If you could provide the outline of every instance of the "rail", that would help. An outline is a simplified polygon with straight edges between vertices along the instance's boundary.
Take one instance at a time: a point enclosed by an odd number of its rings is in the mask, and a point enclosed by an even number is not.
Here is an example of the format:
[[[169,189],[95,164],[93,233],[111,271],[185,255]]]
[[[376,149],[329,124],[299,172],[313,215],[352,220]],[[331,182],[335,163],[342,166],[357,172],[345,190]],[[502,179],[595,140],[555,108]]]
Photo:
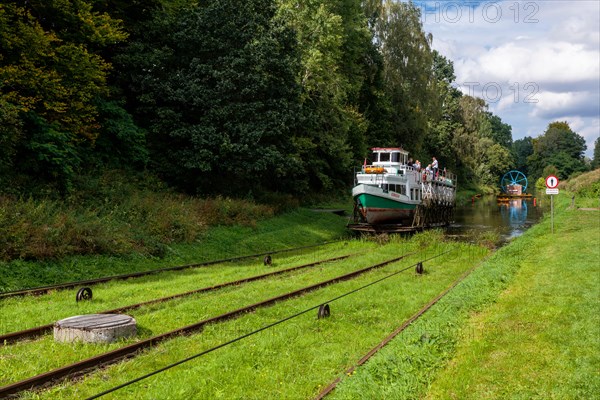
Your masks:
[[[111,310],[100,311],[96,314],[115,314],[140,308],[144,306],[160,303],[205,292],[213,291],[227,287],[260,280],[298,270],[331,262],[337,261],[351,257],[353,255],[345,255],[289,268],[264,274],[262,274],[234,281],[219,284],[169,296],[144,302],[129,305]],[[52,331],[54,324],[47,324],[28,329],[0,335],[0,343],[9,344],[22,340],[35,338],[48,333]]]
[[[86,286],[116,280],[123,280],[156,274],[169,271],[176,271],[193,268],[204,267],[229,262],[239,261],[252,258],[301,250],[322,246],[343,241],[344,240],[337,240],[335,241],[330,241],[317,244],[285,249],[240,256],[214,260],[203,262],[143,271],[133,273],[109,276],[86,280],[68,282],[59,284],[22,289],[14,291],[0,292],[0,299],[28,295],[40,295],[56,290],[68,289],[80,286]]]
[[[79,361],[8,385],[0,387],[0,398],[48,385],[56,381],[69,377],[87,374],[104,366],[133,356],[142,350],[154,347],[166,340],[174,337],[199,331],[203,329],[206,325],[233,319],[262,307],[270,306],[280,301],[289,299],[327,286],[336,283],[354,278],[370,271],[398,261],[415,253],[409,253],[321,282],[256,303],[180,328],[130,344],[121,348]]]

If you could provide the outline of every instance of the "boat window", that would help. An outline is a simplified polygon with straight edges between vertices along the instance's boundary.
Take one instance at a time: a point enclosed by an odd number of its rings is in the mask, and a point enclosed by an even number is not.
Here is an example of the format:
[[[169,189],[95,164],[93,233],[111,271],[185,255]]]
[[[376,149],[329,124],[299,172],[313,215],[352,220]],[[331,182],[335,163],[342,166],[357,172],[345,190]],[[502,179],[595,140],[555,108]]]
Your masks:
[[[400,162],[400,153],[396,152],[394,152],[391,154],[392,158],[391,161],[394,162]]]
[[[399,193],[405,195],[406,195],[406,185],[398,185]]]
[[[379,156],[379,162],[389,162],[390,160],[390,153],[380,153]]]
[[[388,192],[388,184],[384,184],[383,183],[382,188],[384,192]]]
[[[375,152],[373,152],[372,157],[373,162],[377,162],[379,161],[378,157],[379,153]]]

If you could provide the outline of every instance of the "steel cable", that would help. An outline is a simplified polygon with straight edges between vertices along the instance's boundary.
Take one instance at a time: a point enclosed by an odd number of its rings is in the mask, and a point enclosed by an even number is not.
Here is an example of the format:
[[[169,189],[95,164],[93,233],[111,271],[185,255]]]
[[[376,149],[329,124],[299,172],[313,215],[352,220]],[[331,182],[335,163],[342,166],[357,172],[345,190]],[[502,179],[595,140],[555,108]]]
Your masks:
[[[374,285],[388,279],[414,267],[420,262],[425,262],[440,257],[455,250],[449,250],[440,254],[425,259],[387,275],[374,281],[316,305],[304,310],[262,327],[258,329],[206,350],[151,372],[87,398],[86,400],[96,399],[105,395],[116,391],[153,376],[195,359],[237,342],[271,328],[298,317],[316,309],[327,303],[331,303]]]

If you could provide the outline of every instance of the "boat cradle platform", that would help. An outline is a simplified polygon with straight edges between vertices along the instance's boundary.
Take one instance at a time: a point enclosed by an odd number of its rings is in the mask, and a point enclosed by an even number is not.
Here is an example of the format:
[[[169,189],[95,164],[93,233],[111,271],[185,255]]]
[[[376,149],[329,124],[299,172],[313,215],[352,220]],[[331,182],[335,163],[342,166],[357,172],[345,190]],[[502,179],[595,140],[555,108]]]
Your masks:
[[[427,228],[443,227],[448,225],[448,223],[444,223],[430,224],[426,226],[415,226],[399,224],[379,224],[357,223],[349,224],[348,223],[347,228],[353,231],[359,232],[376,233],[408,233],[421,231]]]

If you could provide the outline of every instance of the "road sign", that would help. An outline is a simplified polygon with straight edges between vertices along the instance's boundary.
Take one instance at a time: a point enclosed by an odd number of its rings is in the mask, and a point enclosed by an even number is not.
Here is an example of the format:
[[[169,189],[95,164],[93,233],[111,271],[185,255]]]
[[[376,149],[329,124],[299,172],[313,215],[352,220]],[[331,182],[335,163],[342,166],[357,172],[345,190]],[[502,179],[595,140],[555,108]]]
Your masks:
[[[552,189],[557,188],[559,183],[559,182],[558,178],[554,175],[549,175],[546,179],[545,183],[546,183],[547,188]]]
[[[549,175],[546,179],[546,187],[547,185],[546,193],[547,195],[551,195],[551,229],[552,235],[554,232],[554,228],[553,207],[553,200],[554,196],[552,195],[557,195],[559,194],[559,190],[557,187],[559,182],[558,178],[554,175]]]

